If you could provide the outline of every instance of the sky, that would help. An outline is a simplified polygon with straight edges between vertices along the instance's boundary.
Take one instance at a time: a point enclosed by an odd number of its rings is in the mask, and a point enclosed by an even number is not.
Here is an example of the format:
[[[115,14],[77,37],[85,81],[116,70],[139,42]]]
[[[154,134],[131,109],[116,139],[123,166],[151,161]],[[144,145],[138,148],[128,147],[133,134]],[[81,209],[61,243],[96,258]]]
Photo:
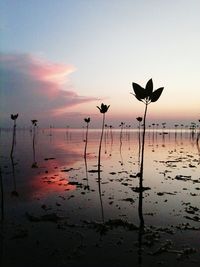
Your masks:
[[[64,127],[68,126],[78,128],[84,126],[84,117],[91,117],[91,127],[100,127],[102,116],[96,107],[103,103],[111,106],[106,115],[106,123],[116,126],[122,121],[132,125],[136,124],[136,117],[143,116],[144,104],[140,102],[132,95],[132,82],[138,83],[144,87],[149,79],[153,79],[155,89],[164,87],[163,93],[158,101],[149,105],[147,118],[149,123],[167,122],[168,124],[197,122],[200,117],[200,48],[200,0],[194,0],[93,0],[1,0],[0,5],[0,121],[2,126],[11,126],[10,114],[19,113],[18,124],[22,126],[29,126],[32,119],[37,119],[40,125],[44,127],[51,125],[55,127]]]

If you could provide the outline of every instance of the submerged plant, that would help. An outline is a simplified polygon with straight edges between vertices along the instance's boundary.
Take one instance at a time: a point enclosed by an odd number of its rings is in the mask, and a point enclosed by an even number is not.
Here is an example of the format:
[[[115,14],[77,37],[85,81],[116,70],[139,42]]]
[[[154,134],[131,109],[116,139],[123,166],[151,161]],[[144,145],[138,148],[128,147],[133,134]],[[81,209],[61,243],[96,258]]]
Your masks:
[[[108,110],[110,106],[111,105],[106,105],[102,103],[100,108],[98,105],[97,108],[99,109],[100,113],[102,113],[103,114],[102,127],[100,141],[99,145],[98,160],[98,170],[100,173],[100,163],[101,151],[102,141],[104,129],[105,123],[105,114]]]
[[[87,145],[88,139],[88,131],[90,120],[89,116],[88,118],[84,118],[84,120],[86,123],[86,134],[85,145],[84,154],[84,158],[86,158]]]
[[[11,158],[13,155],[14,146],[16,143],[16,121],[18,117],[18,114],[11,114],[11,118],[14,122],[13,128],[13,132],[12,145],[10,155]]]

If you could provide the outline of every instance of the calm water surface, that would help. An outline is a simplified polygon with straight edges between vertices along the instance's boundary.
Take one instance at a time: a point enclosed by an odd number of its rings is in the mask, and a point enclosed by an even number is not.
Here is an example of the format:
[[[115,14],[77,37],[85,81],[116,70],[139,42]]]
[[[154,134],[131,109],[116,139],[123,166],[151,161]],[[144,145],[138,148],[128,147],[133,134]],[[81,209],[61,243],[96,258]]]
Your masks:
[[[103,255],[99,264],[106,266],[129,266],[130,255],[124,255],[121,251],[128,251],[133,244],[134,237],[130,240],[130,234],[123,229],[114,229],[104,239],[99,241],[99,234],[94,226],[95,222],[101,224],[117,219],[138,226],[140,222],[138,215],[138,174],[140,169],[139,154],[139,140],[137,131],[124,131],[120,140],[120,131],[114,130],[105,132],[102,146],[100,184],[98,179],[97,166],[100,131],[96,130],[89,130],[87,153],[86,161],[84,160],[85,130],[68,130],[62,129],[42,130],[38,129],[36,133],[34,148],[32,133],[28,131],[18,130],[17,134],[13,160],[9,157],[12,135],[12,131],[1,131],[0,140],[0,153],[2,180],[1,193],[1,214],[3,218],[2,229],[2,248],[1,261],[6,266],[37,266],[39,261],[48,266],[81,266],[79,258],[87,266],[94,266],[95,257],[88,258],[88,254],[100,255],[96,247],[103,245],[105,249],[110,250],[110,257]],[[185,245],[195,249],[195,257],[199,256],[199,231],[196,229],[200,227],[200,152],[199,148],[189,132],[179,132],[169,131],[164,136],[161,131],[148,131],[146,137],[144,167],[144,186],[147,190],[143,191],[143,215],[146,227],[155,228],[170,229],[175,249],[183,250]],[[120,244],[121,260],[115,258],[117,252],[110,248],[112,242]],[[19,257],[28,249],[36,253],[38,261],[30,255]],[[72,253],[82,242],[86,244],[77,253],[73,258]],[[143,260],[144,266],[148,266],[149,259],[146,255]],[[181,234],[184,226],[191,229]],[[61,261],[56,265],[54,261],[57,256]],[[64,237],[71,240],[69,244],[65,244]],[[53,261],[49,260],[48,255],[53,253]],[[137,245],[131,251],[135,256]],[[175,256],[170,256],[172,261],[176,261]],[[162,236],[157,243],[161,246]],[[56,217],[56,227],[52,222]],[[120,231],[124,231],[121,241]],[[48,238],[49,246],[44,242]],[[10,250],[13,258],[8,256]],[[147,251],[145,244],[142,250]],[[106,265],[106,261],[110,261],[110,265]],[[194,259],[194,265],[199,261]],[[164,257],[161,263],[165,264]],[[184,261],[180,264],[188,264]],[[138,242],[136,237],[134,242]],[[142,264],[139,259],[138,264]]]

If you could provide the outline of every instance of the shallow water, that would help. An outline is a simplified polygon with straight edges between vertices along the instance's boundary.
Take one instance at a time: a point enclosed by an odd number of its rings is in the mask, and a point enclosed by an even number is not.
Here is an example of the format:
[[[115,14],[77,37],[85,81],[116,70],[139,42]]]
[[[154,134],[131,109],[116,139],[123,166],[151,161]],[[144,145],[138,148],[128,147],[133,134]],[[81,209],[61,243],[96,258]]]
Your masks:
[[[35,143],[33,148],[33,133],[19,129],[17,133],[13,161],[9,156],[11,145],[12,131],[1,131],[0,140],[1,171],[2,175],[1,214],[3,218],[1,225],[1,262],[3,266],[57,266],[131,266],[132,264],[146,266],[151,262],[164,265],[170,261],[174,264],[182,266],[189,264],[197,265],[199,258],[200,206],[199,202],[200,190],[200,158],[199,149],[195,140],[188,131],[180,132],[169,131],[164,136],[161,131],[149,131],[146,135],[143,182],[148,189],[143,192],[142,210],[145,224],[142,234],[139,227],[138,204],[139,194],[137,190],[139,183],[137,175],[140,171],[138,131],[124,131],[120,140],[120,131],[114,130],[105,132],[101,152],[101,164],[100,183],[98,182],[97,161],[100,131],[96,130],[89,130],[86,162],[84,158],[85,134],[84,130],[68,130],[60,129],[42,130],[38,129],[36,133]]]

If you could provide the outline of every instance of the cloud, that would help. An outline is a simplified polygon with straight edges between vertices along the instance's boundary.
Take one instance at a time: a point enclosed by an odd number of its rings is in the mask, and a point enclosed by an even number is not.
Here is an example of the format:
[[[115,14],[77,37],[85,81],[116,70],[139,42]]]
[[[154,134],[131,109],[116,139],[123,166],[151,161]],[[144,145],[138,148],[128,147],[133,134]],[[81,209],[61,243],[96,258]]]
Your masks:
[[[18,113],[22,116],[34,118],[38,119],[53,116],[62,116],[67,112],[69,108],[79,104],[97,100],[96,98],[78,95],[69,80],[69,75],[76,70],[74,66],[63,64],[50,62],[29,54],[3,54],[0,58],[0,81],[1,113],[7,117],[12,113]]]

